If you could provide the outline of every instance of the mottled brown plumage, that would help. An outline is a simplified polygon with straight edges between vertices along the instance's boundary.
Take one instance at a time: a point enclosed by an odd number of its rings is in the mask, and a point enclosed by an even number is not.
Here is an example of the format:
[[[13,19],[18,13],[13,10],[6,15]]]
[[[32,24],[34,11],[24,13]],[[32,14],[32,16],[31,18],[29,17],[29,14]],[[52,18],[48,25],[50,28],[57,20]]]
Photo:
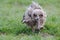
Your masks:
[[[34,2],[28,7],[28,8],[25,13],[23,17],[23,23],[25,23],[32,28],[32,32],[33,31],[36,29],[40,30],[40,28],[44,27],[45,21],[46,21],[46,17],[47,15],[46,14],[41,7],[41,6]]]

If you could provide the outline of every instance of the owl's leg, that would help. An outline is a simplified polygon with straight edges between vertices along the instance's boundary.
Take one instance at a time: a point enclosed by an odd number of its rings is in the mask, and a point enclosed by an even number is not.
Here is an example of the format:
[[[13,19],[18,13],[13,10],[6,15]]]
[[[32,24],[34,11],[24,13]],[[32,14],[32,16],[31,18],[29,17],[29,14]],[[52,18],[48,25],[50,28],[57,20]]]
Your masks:
[[[32,32],[35,32],[35,30],[34,26],[31,26]]]

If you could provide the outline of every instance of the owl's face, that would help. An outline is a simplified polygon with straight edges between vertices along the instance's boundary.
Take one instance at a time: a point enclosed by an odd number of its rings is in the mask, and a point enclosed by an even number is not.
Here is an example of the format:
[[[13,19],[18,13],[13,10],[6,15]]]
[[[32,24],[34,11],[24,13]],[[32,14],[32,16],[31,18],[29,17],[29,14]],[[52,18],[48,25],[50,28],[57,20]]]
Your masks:
[[[45,12],[41,11],[43,10],[37,9],[33,11],[32,15],[32,19],[36,20],[37,21],[41,19],[42,17],[43,19],[43,13]]]

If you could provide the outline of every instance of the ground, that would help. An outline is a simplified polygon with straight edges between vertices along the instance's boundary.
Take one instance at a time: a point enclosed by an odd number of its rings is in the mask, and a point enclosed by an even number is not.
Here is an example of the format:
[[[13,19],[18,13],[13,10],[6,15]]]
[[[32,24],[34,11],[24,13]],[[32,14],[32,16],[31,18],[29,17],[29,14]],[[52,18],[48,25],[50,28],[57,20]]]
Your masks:
[[[27,28],[26,25],[21,22],[23,15],[27,7],[31,4],[32,0],[0,0],[0,40],[60,40],[60,0],[34,0],[34,1],[39,3],[46,12],[48,16],[47,15],[47,20],[45,26],[45,28],[39,31],[41,32],[37,33],[33,33],[30,28]]]

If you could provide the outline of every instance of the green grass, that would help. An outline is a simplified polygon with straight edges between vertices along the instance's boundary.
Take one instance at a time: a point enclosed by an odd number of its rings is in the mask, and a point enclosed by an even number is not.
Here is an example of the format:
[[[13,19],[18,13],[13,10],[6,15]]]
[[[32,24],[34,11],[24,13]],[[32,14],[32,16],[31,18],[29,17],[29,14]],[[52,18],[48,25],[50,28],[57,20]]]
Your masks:
[[[33,0],[39,3],[43,8],[46,12],[48,16],[47,15],[47,20],[45,25],[45,29],[43,29],[39,32],[41,33],[34,33],[30,30],[32,29],[26,28],[26,25],[21,22],[23,15],[27,7],[31,4],[32,0],[0,0],[0,40],[60,40],[60,0]],[[50,35],[46,35],[45,37],[41,35],[44,33],[48,33]]]

